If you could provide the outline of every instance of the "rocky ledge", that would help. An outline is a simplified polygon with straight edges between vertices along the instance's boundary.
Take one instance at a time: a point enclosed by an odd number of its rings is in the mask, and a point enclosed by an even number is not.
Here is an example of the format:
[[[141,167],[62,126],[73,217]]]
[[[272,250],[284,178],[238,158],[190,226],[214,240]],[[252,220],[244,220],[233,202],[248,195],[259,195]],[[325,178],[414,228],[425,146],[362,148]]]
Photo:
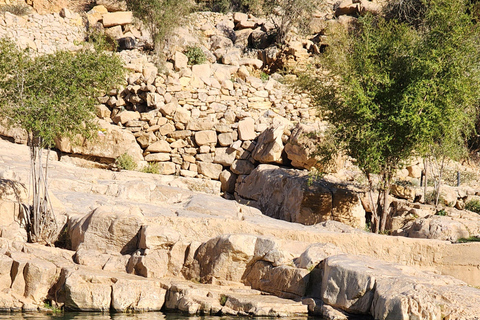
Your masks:
[[[67,310],[124,312],[135,311],[177,310],[190,314],[241,315],[263,316],[318,315],[328,319],[347,319],[348,314],[360,314],[380,319],[477,319],[480,312],[480,290],[471,286],[480,284],[479,264],[480,254],[477,243],[455,244],[445,241],[374,235],[334,221],[318,223],[310,226],[274,219],[253,208],[219,197],[220,182],[124,171],[120,172],[81,168],[51,159],[49,166],[51,194],[57,215],[59,240],[56,248],[26,243],[26,235],[22,225],[20,204],[27,201],[27,189],[23,186],[28,180],[28,148],[1,140],[0,145],[0,285],[0,309],[4,311],[22,311],[42,310],[46,300]]]

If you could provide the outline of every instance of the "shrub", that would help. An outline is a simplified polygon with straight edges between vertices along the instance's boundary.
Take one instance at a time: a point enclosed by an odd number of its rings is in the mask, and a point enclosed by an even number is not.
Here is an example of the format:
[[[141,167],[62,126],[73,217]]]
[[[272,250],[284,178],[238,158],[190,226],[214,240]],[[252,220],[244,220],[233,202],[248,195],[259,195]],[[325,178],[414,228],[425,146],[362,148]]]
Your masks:
[[[119,169],[126,170],[134,170],[137,168],[137,164],[134,160],[132,156],[127,153],[125,153],[115,159],[115,164]]]
[[[0,6],[0,13],[3,13],[8,12],[18,16],[22,16],[28,14],[30,9],[28,6],[17,4],[13,5],[4,5]]]
[[[178,26],[180,22],[191,10],[191,2],[182,0],[170,0],[166,1],[160,0],[127,0],[127,5],[128,9],[133,11],[134,16],[143,22],[150,33],[152,38],[156,53],[160,53],[164,46],[164,42],[167,36]]]
[[[447,216],[447,212],[443,209],[440,210],[435,213],[435,215],[442,216]]]
[[[205,54],[201,48],[197,46],[190,46],[186,48],[185,54],[188,59],[188,64],[193,65],[202,64],[206,62],[206,58]]]
[[[159,166],[157,162],[148,162],[148,165],[142,168],[141,172],[155,174],[159,174],[160,171]]]
[[[221,12],[225,13],[230,11],[233,12],[240,12],[258,14],[262,13],[262,0],[210,0],[205,5],[206,9],[216,12]]]
[[[467,210],[480,214],[480,200],[474,199],[475,200],[471,200],[466,203],[465,208]]]

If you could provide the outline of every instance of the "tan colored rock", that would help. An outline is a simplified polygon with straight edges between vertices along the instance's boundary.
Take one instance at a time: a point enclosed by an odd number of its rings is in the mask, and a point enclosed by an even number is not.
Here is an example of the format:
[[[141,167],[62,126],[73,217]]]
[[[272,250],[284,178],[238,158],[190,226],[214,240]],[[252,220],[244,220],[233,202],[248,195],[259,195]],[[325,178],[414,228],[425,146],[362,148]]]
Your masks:
[[[147,278],[162,278],[166,276],[168,271],[168,263],[169,259],[168,254],[166,250],[157,250],[150,252],[146,255],[136,254],[131,257],[127,266],[127,272]]]
[[[251,173],[255,168],[254,164],[248,160],[235,160],[232,164],[230,170],[234,173],[238,175],[247,175]]]
[[[256,138],[255,129],[255,123],[253,118],[249,117],[246,118],[238,122],[238,131],[239,139],[244,141],[248,140],[252,140]]]
[[[329,220],[335,220],[357,228],[363,229],[365,225],[365,212],[358,196],[357,192],[341,186],[336,186],[325,181],[317,181],[309,182],[308,173],[285,169],[271,165],[261,164],[235,188],[238,197],[255,201],[255,205],[265,214],[278,219],[310,225]]]
[[[321,262],[327,258],[334,255],[343,254],[342,250],[334,245],[329,243],[317,243],[309,246],[300,256],[295,262],[295,265],[299,268],[309,269],[316,266]]]
[[[73,143],[67,138],[56,139],[56,147],[63,152],[70,153],[81,154],[89,156],[94,156],[102,158],[107,158],[114,159],[126,153],[132,156],[135,161],[142,161],[143,159],[142,150],[138,144],[133,134],[130,132],[109,124],[103,120],[100,120],[99,123],[101,128],[105,129],[105,131],[99,132],[97,139],[88,140],[84,140],[79,137],[79,143]]]
[[[291,161],[291,165],[296,168],[303,169],[311,169],[312,167],[321,168],[321,165],[318,163],[319,159],[312,155],[317,149],[319,141],[318,138],[312,138],[312,134],[319,130],[319,126],[311,126],[303,124],[298,124],[293,130],[289,140],[288,141],[285,146],[285,151],[288,157]]]
[[[188,130],[197,131],[212,130],[214,127],[214,122],[207,118],[202,118],[200,119],[190,119],[187,125],[186,129]]]
[[[129,111],[125,110],[117,114],[112,120],[116,123],[118,124],[119,123],[123,124],[123,125],[132,120],[139,120],[140,118],[140,113],[136,111]]]
[[[87,249],[79,248],[73,257],[73,261],[77,264],[96,269],[108,271],[122,272],[126,272],[126,267],[129,257],[116,253],[104,253],[100,251],[92,249]]]
[[[144,219],[142,215],[134,210],[128,211],[115,212],[114,208],[103,206],[94,210],[89,214],[83,217],[79,217],[70,221],[69,229],[73,250],[78,250],[79,248],[88,249],[93,249],[106,252],[111,251],[123,253],[131,253],[137,249],[138,235],[140,228],[144,223]]]
[[[280,126],[276,128],[270,128],[261,133],[258,139],[257,144],[252,154],[253,158],[257,161],[261,163],[283,163],[282,154],[284,148],[282,140],[282,136],[284,131],[284,126]]]
[[[171,150],[170,144],[167,142],[163,140],[160,140],[148,146],[146,150],[148,152],[160,152],[169,153]]]
[[[176,111],[175,109],[174,121],[178,123],[179,122],[183,124],[187,124],[190,120],[191,116],[191,112],[185,108],[183,107],[177,107]]]
[[[158,162],[158,164],[159,174],[168,175],[176,174],[175,173],[176,171],[175,164],[171,162]]]
[[[216,144],[217,142],[217,135],[215,131],[211,130],[206,130],[204,131],[200,131],[195,133],[195,142],[200,146],[212,144]]]
[[[437,216],[429,216],[429,217],[417,219],[413,221],[407,222],[405,226],[401,229],[396,231],[394,235],[407,236],[405,237],[417,238],[434,239],[452,241],[456,241],[461,238],[469,238],[470,234],[464,224],[449,217]]]
[[[222,133],[218,135],[218,141],[219,145],[223,147],[227,147],[231,145],[233,142],[233,134],[229,132],[225,133]]]
[[[124,279],[120,279],[112,285],[112,309],[117,312],[139,312],[158,311],[162,309],[165,301],[166,291],[163,287],[163,285],[159,280],[149,279],[148,281],[140,279],[132,279],[126,278]]]
[[[118,12],[108,13],[103,15],[103,24],[106,28],[115,26],[119,25],[123,25],[130,24],[133,22],[133,13],[129,11],[125,12]]]
[[[169,153],[151,153],[145,156],[145,161],[150,162],[161,162],[170,161],[171,159],[171,157]]]
[[[139,246],[140,249],[149,249],[153,250],[164,249],[170,249],[176,243],[180,240],[181,236],[177,231],[167,227],[158,225],[149,225],[143,226],[140,231]]]
[[[235,184],[238,176],[235,174],[227,170],[223,170],[219,178],[221,182],[221,189],[223,192],[227,192],[233,194],[235,190]]]
[[[416,191],[414,187],[406,185],[396,184],[392,184],[390,190],[391,194],[396,197],[403,199],[409,200],[409,201],[413,202],[416,196]]]
[[[215,157],[213,161],[214,163],[218,163],[223,165],[226,166],[231,166],[235,160],[236,154],[236,153],[235,149],[231,148],[216,148],[215,151]]]
[[[57,279],[57,267],[52,262],[41,260],[37,258],[28,261],[25,266],[23,272],[23,276],[25,280],[25,291],[24,296],[31,299],[36,303],[41,304],[47,298],[49,294],[49,290],[53,287]]]
[[[204,175],[209,178],[213,179],[218,180],[221,173],[224,167],[220,164],[203,162],[197,162],[198,170],[199,173]]]
[[[173,58],[174,62],[174,66],[176,71],[183,70],[181,69],[187,68],[188,64],[188,57],[184,54],[183,53],[176,51]]]

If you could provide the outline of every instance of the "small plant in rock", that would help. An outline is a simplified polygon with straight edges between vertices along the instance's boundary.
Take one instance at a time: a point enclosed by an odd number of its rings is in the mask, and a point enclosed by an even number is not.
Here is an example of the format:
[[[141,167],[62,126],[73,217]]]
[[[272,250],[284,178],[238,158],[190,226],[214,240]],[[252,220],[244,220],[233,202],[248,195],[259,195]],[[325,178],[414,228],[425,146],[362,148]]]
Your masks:
[[[476,199],[468,201],[465,205],[465,209],[476,213],[480,214],[480,200]]]
[[[435,213],[435,215],[440,216],[447,216],[447,212],[443,209],[439,210]]]
[[[227,301],[227,296],[223,295],[220,296],[220,301],[219,301],[221,306],[225,306],[225,305]]]
[[[457,243],[461,243],[474,242],[480,242],[480,237],[476,236],[472,236],[468,238],[461,238],[457,240]]]
[[[27,6],[18,4],[10,5],[6,4],[8,5],[4,5],[0,6],[0,13],[3,13],[8,12],[15,15],[20,16],[21,16],[25,15],[29,13],[29,7]]]
[[[205,54],[201,48],[197,46],[190,46],[186,48],[185,54],[188,59],[188,64],[192,65],[196,65],[205,63],[206,62],[206,58]]]
[[[269,80],[269,75],[266,73],[262,71],[260,74],[260,79],[265,82]]]
[[[115,159],[115,164],[119,169],[126,170],[134,170],[137,168],[137,164],[134,160],[132,156],[127,153],[125,153]]]
[[[159,166],[157,162],[148,162],[148,165],[142,168],[141,171],[141,172],[155,174],[159,174],[160,172],[160,170]]]

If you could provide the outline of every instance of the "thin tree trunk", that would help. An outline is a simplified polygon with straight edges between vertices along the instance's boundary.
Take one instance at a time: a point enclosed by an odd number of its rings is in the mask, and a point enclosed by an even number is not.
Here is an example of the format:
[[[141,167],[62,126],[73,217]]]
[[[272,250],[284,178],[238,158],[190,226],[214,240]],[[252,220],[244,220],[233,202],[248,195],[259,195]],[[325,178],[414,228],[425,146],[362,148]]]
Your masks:
[[[443,156],[439,170],[438,180],[436,184],[435,195],[435,209],[437,208],[439,200],[441,184],[441,182],[444,166],[445,160],[445,156]]]
[[[389,172],[384,173],[384,180],[383,199],[381,221],[380,232],[385,232],[386,225],[386,221],[388,216],[389,206],[389,201],[388,201],[390,190],[390,176],[391,176]]]
[[[373,199],[373,182],[372,182],[370,174],[366,174],[368,180],[369,186],[369,192],[370,202],[372,206],[372,219],[371,223],[372,223],[371,227],[371,231],[378,233],[379,223],[377,208],[376,203]]]
[[[428,159],[426,158],[424,158],[424,202],[426,205],[427,201],[427,193],[428,175]]]

